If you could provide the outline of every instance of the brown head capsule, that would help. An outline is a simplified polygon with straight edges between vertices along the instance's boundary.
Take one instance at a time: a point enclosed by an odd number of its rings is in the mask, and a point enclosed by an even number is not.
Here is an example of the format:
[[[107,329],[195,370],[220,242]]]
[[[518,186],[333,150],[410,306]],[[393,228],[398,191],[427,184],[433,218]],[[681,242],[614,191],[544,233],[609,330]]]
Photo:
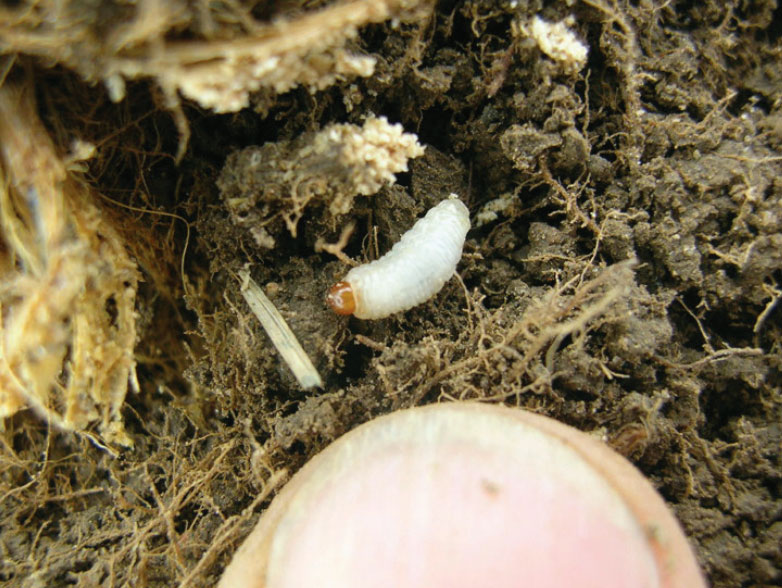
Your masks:
[[[330,289],[327,295],[327,301],[331,308],[339,315],[350,315],[354,313],[355,309],[355,300],[353,290],[350,284],[344,281],[340,281],[333,285]]]

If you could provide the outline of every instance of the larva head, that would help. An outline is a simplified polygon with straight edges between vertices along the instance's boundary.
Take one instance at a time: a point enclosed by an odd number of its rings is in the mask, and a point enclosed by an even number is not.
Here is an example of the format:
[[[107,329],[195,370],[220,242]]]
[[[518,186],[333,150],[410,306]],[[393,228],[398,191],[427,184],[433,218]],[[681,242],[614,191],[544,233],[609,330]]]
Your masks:
[[[327,295],[327,301],[331,308],[339,315],[350,315],[354,313],[355,309],[355,299],[352,287],[348,282],[340,281],[333,285],[330,289]]]

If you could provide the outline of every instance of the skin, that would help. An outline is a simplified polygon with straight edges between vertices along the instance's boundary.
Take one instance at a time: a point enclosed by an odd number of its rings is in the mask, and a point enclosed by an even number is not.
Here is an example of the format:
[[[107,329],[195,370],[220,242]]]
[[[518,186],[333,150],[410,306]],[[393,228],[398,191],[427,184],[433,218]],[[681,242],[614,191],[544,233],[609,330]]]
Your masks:
[[[319,454],[295,476],[267,510],[226,571],[220,586],[274,587],[301,586],[458,588],[471,586],[604,587],[642,587],[699,588],[705,586],[696,561],[678,524],[658,495],[634,467],[597,440],[554,421],[519,410],[473,404],[454,404],[398,412],[356,429]]]

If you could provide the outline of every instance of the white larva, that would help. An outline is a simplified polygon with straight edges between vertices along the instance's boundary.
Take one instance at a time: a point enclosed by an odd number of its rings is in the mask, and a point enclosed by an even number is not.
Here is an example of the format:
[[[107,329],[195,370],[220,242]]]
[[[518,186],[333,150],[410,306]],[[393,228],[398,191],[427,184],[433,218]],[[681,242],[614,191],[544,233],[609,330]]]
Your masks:
[[[461,257],[464,240],[470,227],[469,210],[454,194],[431,209],[380,259],[351,269],[343,280],[334,285],[329,291],[327,299],[333,310],[339,314],[351,314],[362,319],[379,319],[421,304],[436,294],[455,272],[456,266]]]

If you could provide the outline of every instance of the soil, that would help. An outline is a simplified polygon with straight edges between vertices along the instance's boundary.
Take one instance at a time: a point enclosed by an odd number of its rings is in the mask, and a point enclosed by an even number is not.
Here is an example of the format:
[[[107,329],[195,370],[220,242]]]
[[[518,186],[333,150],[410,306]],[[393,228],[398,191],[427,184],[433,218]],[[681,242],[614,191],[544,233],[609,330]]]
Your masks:
[[[401,408],[456,399],[506,403],[544,414],[602,438],[646,474],[682,522],[711,585],[718,587],[782,586],[782,87],[782,11],[773,0],[685,2],[562,2],[471,0],[439,2],[417,18],[367,24],[348,47],[377,59],[373,76],[340,79],[326,88],[255,92],[247,109],[219,115],[185,98],[174,105],[153,78],[129,81],[119,103],[79,60],[86,50],[59,57],[27,46],[3,28],[3,51],[16,55],[8,64],[6,84],[24,76],[33,83],[40,116],[63,154],[76,138],[97,145],[98,155],[81,170],[100,197],[95,201],[121,234],[141,274],[136,303],[138,391],[129,391],[120,415],[132,447],[113,443],[94,429],[61,431],[27,409],[8,418],[0,438],[0,584],[10,586],[211,586],[254,521],[288,476],[338,436],[372,418]],[[426,152],[374,196],[357,196],[347,214],[335,214],[324,199],[308,201],[294,232],[285,221],[287,175],[256,176],[247,149],[287,155],[329,123],[361,123],[369,115],[384,116],[417,135]],[[452,192],[469,204],[473,223],[457,274],[432,301],[378,322],[337,316],[326,307],[324,293],[347,272],[346,258],[363,262],[385,252],[425,211]],[[237,274],[246,269],[280,311],[323,379],[323,388],[303,392],[245,303]],[[586,63],[575,68],[543,53],[521,27],[536,15],[549,22],[563,21],[590,48]],[[248,4],[244,18],[266,23],[315,10],[311,2]],[[181,23],[154,33],[170,39],[207,39],[203,15],[182,5]],[[80,49],[100,42],[100,10],[82,15],[94,34],[80,37]],[[229,18],[214,21],[213,37],[239,35]],[[233,198],[248,199],[252,222],[232,209]],[[28,3],[19,1],[1,9],[18,14]]]

